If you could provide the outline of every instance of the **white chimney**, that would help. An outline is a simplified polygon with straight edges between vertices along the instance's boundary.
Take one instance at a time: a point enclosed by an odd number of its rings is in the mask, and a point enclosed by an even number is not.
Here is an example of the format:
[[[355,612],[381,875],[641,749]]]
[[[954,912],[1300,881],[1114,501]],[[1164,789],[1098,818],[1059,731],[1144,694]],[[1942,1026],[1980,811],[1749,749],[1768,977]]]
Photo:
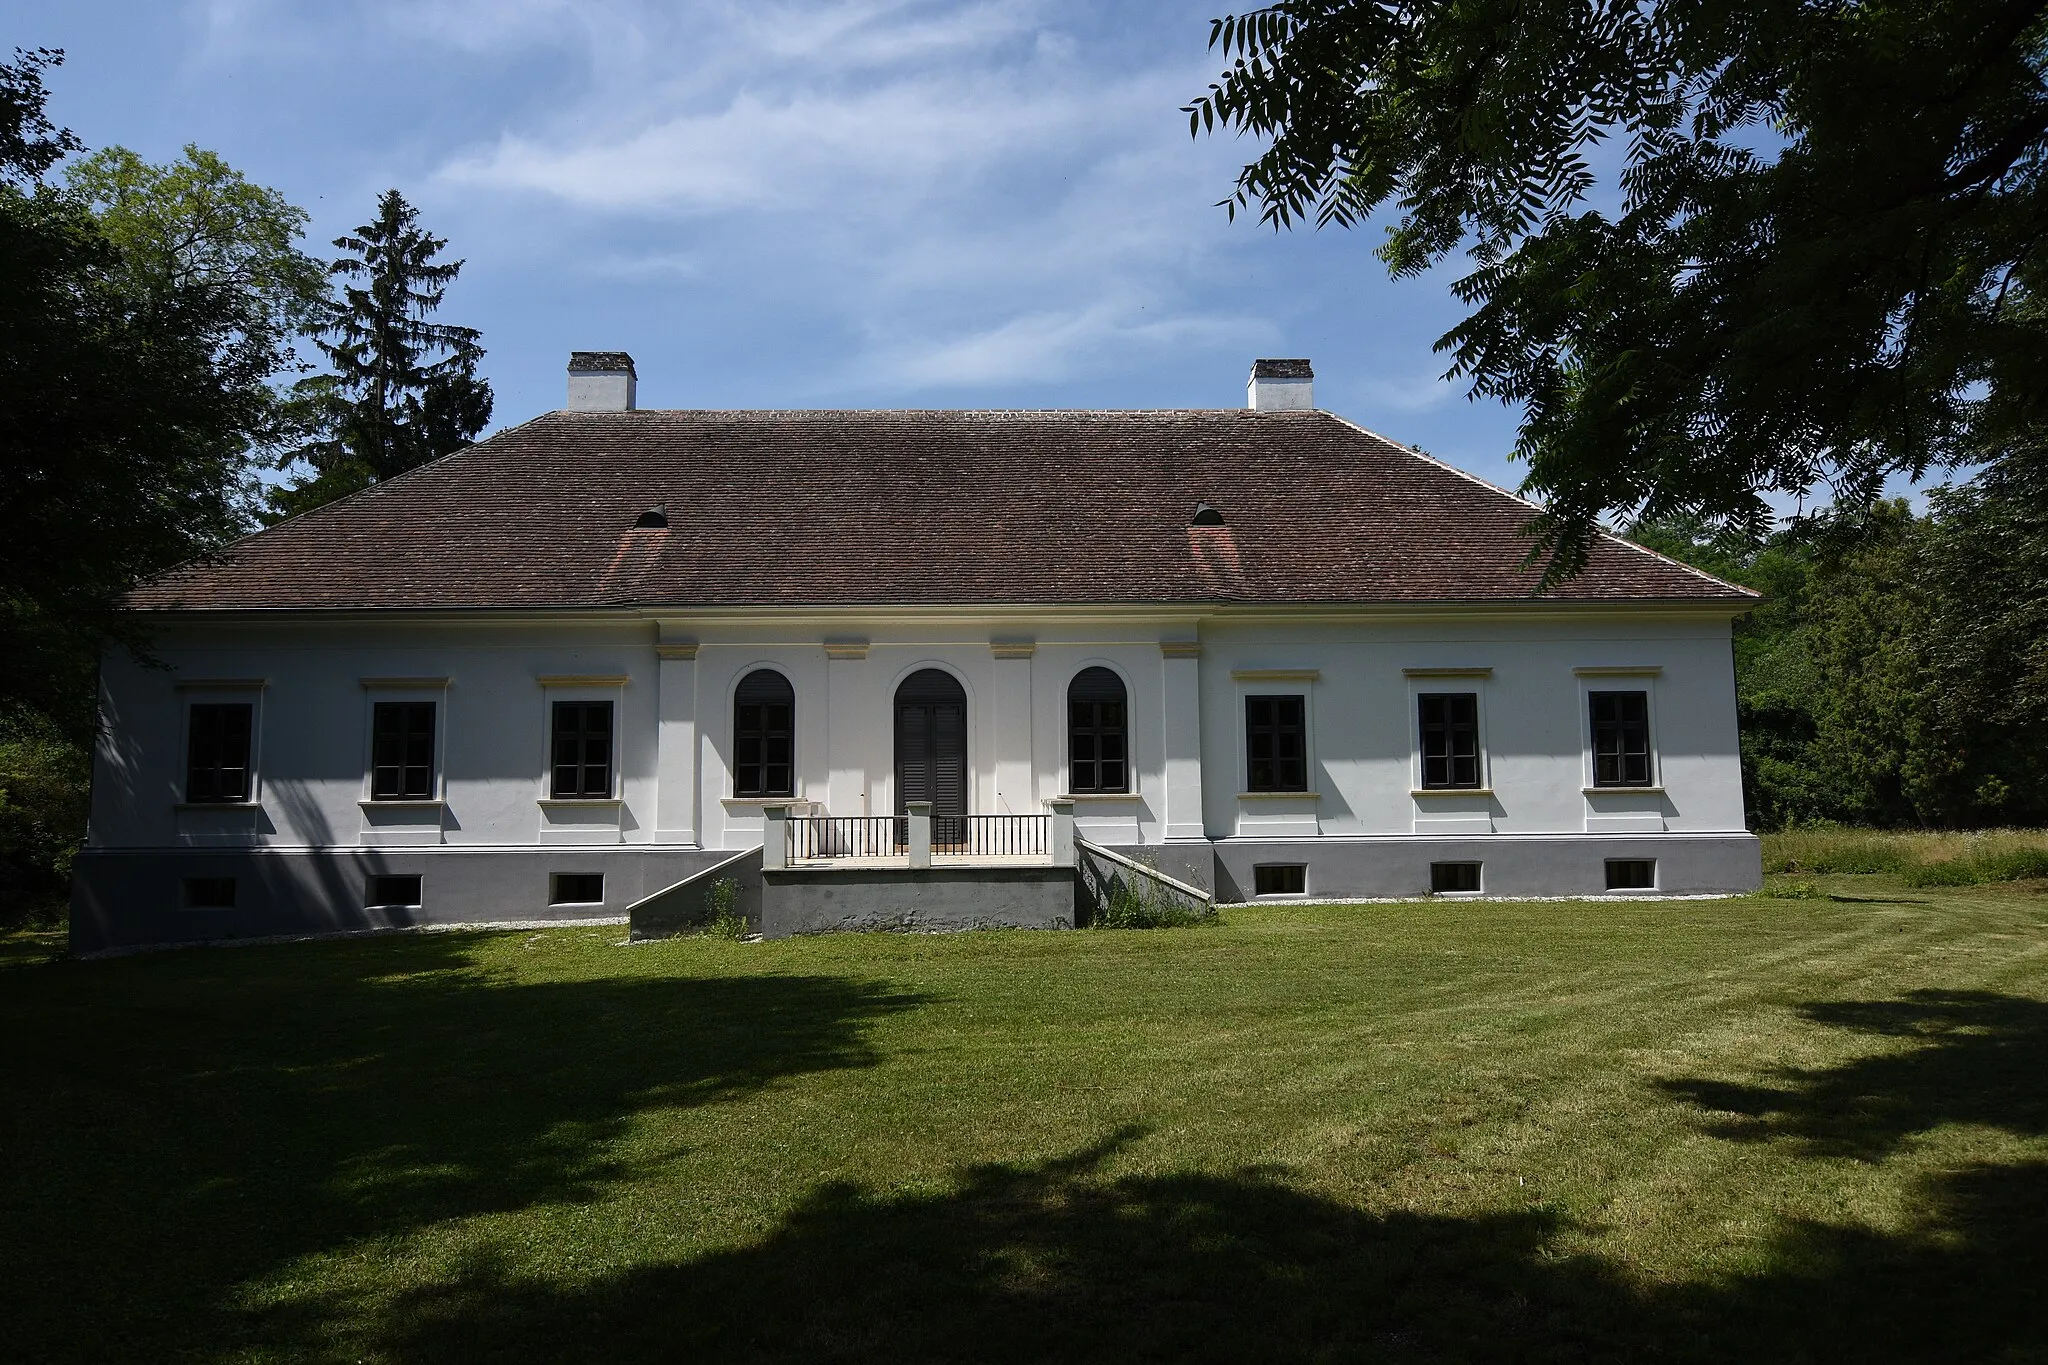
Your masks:
[[[572,352],[568,366],[567,410],[579,412],[622,412],[635,410],[637,380],[632,356],[623,352]]]
[[[1259,359],[1254,362],[1247,388],[1247,406],[1253,411],[1309,411],[1314,409],[1312,368],[1309,359]]]

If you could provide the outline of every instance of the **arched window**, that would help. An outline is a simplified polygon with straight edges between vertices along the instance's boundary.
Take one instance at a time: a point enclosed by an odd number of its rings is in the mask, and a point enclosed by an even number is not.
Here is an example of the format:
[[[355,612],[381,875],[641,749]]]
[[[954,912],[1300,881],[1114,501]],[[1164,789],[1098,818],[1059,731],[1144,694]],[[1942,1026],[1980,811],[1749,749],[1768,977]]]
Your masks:
[[[751,673],[739,684],[734,703],[734,795],[741,797],[794,797],[793,734],[793,690],[787,679],[778,672],[762,668]]]
[[[1128,751],[1126,690],[1122,681],[1112,670],[1098,666],[1083,670],[1073,680],[1069,687],[1070,788],[1073,793],[1120,793],[1130,791]]]

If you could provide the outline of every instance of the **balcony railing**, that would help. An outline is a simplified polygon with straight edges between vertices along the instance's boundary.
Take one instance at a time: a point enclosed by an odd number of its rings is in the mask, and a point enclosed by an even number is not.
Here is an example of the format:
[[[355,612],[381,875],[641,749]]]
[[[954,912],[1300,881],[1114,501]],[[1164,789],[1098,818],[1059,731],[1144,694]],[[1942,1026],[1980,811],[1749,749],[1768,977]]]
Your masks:
[[[776,825],[780,825],[781,860],[770,859],[768,867],[837,859],[908,859],[914,866],[928,863],[932,856],[984,859],[1040,859],[1055,855],[1054,815],[1004,815],[932,816],[920,809],[908,816],[783,816],[780,811],[770,812],[769,837],[777,840]]]
[[[889,816],[864,816],[860,817],[792,817],[787,820],[787,851],[789,861],[805,861],[829,858],[875,858],[892,857],[901,853],[908,840],[906,821]]]
[[[1049,851],[1051,817],[1047,815],[1005,815],[933,817],[933,853],[938,854],[959,854],[976,857],[1026,857],[1045,856]]]

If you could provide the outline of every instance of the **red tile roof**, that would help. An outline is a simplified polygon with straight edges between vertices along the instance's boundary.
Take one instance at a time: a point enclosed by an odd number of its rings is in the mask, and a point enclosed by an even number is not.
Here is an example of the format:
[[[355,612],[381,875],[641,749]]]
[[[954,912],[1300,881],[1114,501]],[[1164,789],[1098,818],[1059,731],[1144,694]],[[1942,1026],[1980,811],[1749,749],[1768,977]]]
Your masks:
[[[213,560],[180,567],[137,589],[130,605],[155,609],[442,608],[858,604],[1369,603],[1479,602],[1529,599],[1539,576],[1526,564],[1528,503],[1322,412],[1174,411],[650,411],[548,414],[430,465],[242,540]],[[1550,600],[1747,602],[1753,595],[1617,539],[1602,538],[1585,573],[1546,595]],[[1201,501],[1221,510],[1224,527],[1187,525]],[[633,529],[637,516],[665,503],[667,529]]]

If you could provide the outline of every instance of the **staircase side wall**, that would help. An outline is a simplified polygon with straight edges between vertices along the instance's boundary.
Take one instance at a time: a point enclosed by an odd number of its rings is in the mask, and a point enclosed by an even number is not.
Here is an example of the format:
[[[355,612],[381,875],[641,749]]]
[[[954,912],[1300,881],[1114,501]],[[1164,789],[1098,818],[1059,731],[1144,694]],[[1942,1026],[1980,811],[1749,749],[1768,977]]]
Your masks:
[[[763,873],[762,930],[767,938],[851,930],[887,930],[936,932],[1001,927],[1030,928],[1073,928],[1076,922],[1076,884],[1072,868],[1035,866],[992,869],[868,869],[850,870],[793,869]]]

